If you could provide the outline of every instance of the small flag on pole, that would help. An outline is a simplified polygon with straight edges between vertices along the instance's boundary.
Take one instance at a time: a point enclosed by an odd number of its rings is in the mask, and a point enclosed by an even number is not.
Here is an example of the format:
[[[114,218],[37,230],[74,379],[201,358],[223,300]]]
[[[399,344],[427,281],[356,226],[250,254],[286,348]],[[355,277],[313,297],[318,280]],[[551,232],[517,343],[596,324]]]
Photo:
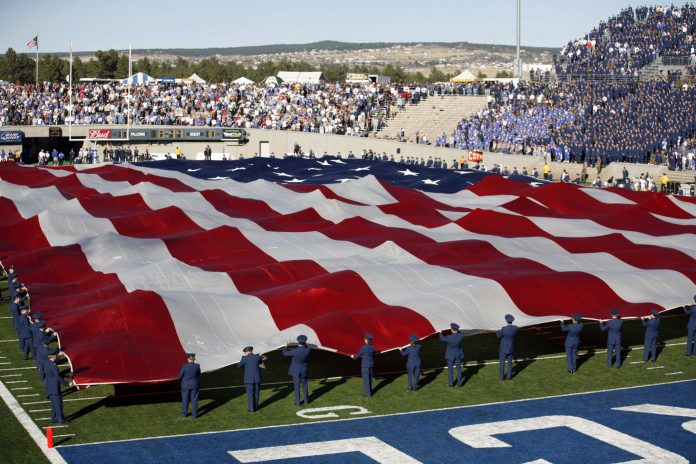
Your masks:
[[[27,43],[27,48],[30,49],[35,48],[33,47],[38,47],[38,35],[33,38]]]

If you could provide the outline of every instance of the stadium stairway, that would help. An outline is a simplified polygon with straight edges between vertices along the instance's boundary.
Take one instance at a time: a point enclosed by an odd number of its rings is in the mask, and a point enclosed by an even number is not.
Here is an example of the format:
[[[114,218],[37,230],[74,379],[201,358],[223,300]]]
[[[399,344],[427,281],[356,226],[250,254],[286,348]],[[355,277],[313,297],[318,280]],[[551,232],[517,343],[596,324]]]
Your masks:
[[[392,118],[388,120],[378,137],[385,138],[394,138],[399,130],[403,129],[408,142],[415,142],[416,132],[421,129],[430,142],[434,143],[435,137],[441,135],[443,131],[449,136],[463,118],[476,113],[486,106],[486,96],[431,96],[417,104],[408,104]]]
[[[643,68],[641,71],[640,80],[646,81],[666,78],[669,72],[681,71],[684,76],[688,73],[688,66],[684,65],[668,65],[663,63],[662,57],[658,57],[651,63]]]

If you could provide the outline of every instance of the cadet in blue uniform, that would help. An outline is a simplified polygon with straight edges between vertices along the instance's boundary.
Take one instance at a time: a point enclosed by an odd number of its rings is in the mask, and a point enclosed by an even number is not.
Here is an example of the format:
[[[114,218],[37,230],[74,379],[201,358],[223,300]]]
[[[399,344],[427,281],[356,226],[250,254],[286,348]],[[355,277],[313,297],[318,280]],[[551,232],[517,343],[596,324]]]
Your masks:
[[[61,376],[57,366],[55,363],[58,350],[55,348],[48,352],[48,360],[44,368],[45,374],[45,388],[47,397],[50,401],[51,405],[51,423],[58,423],[62,424],[66,422],[63,413],[63,405],[61,391],[61,384],[67,386],[70,384]]]
[[[464,336],[465,335],[459,332],[459,325],[455,323],[451,323],[450,325],[452,333],[446,336],[439,332],[439,337],[440,341],[447,343],[445,358],[447,362],[448,372],[448,383],[449,387],[453,387],[453,369],[456,365],[457,373],[457,386],[461,386],[461,365],[463,357],[463,351],[461,346]]]
[[[656,359],[656,349],[658,333],[658,329],[660,321],[658,317],[659,313],[658,309],[653,309],[650,315],[642,317],[642,323],[645,328],[643,361],[647,363],[649,356],[654,363]]]
[[[507,325],[501,328],[496,334],[499,339],[500,337],[499,356],[499,377],[502,382],[505,378],[511,381],[512,367],[514,354],[516,333],[518,332],[518,327],[512,324],[514,321],[514,316],[506,313],[505,318]],[[507,359],[507,375],[505,376],[505,363]]]
[[[199,384],[199,378],[201,374],[200,365],[195,362],[195,353],[186,353],[188,361],[181,368],[178,377],[181,383],[182,407],[181,413],[184,418],[188,415],[189,401],[191,405],[192,418],[197,418],[198,410]]]
[[[686,355],[689,356],[696,354],[696,304],[689,307],[691,308],[685,306],[683,309],[685,314],[690,315],[687,325],[687,348]],[[696,303],[696,296],[694,296],[694,299]]]
[[[43,314],[39,310],[32,316],[32,323],[30,328],[32,336],[31,343],[32,358],[36,361],[36,356],[37,342],[40,331],[39,329],[38,322],[40,321]]]
[[[407,361],[406,366],[408,381],[408,391],[414,391],[418,389],[421,362],[420,353],[421,345],[417,343],[418,341],[418,336],[414,334],[409,335],[410,345],[405,348],[401,349],[401,356],[407,356]]]
[[[566,357],[567,365],[567,369],[569,373],[574,373],[577,368],[577,355],[580,342],[580,338],[579,335],[583,328],[583,324],[579,322],[581,319],[581,314],[575,313],[572,318],[573,323],[567,327],[562,319],[561,322],[561,330],[568,333],[565,340]]]
[[[353,356],[353,359],[361,358],[361,369],[364,393],[366,397],[372,397],[372,375],[374,364],[375,349],[371,342],[373,338],[372,333],[364,333],[364,343],[357,354]]]
[[[304,335],[300,335],[296,338],[300,346],[290,349],[287,345],[283,351],[283,355],[292,358],[288,373],[293,378],[294,390],[294,404],[299,406],[301,404],[300,399],[300,389],[302,389],[304,397],[304,404],[309,404],[308,385],[308,364],[307,360],[311,350],[307,345],[307,337]]]
[[[20,349],[24,356],[23,360],[27,360],[31,349],[32,338],[31,325],[30,319],[28,315],[28,308],[22,308],[19,319],[19,324],[18,333],[20,345]]]
[[[607,342],[607,358],[608,366],[612,368],[612,361],[615,356],[615,364],[616,368],[619,368],[621,363],[621,332],[623,321],[619,316],[619,311],[616,309],[612,309],[611,312],[612,319],[608,320],[607,322],[599,321],[599,326],[602,331],[608,331]]]
[[[260,367],[262,363],[262,359],[260,355],[253,353],[253,347],[248,346],[243,349],[244,354],[237,366],[239,368],[244,368],[244,377],[243,381],[245,386],[248,400],[248,412],[255,412],[259,407],[260,385],[262,379]]]
[[[42,381],[44,381],[45,377],[44,373],[45,365],[48,361],[47,354],[49,350],[48,345],[56,339],[55,335],[50,335],[50,329],[44,329],[46,323],[43,319],[34,324],[38,326],[37,342],[36,359],[35,357],[36,366],[39,372],[39,376]]]
[[[21,299],[19,295],[14,295],[11,299],[9,306],[13,322],[13,326],[17,332],[19,330],[20,310],[21,305],[20,301]]]

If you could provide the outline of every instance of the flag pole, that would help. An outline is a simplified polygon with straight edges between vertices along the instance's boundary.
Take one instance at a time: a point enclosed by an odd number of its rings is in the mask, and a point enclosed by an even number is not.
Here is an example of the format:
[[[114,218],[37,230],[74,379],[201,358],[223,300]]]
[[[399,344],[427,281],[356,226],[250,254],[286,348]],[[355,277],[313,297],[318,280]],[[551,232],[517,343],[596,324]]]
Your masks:
[[[69,70],[69,87],[68,91],[69,97],[69,137],[72,141],[72,133],[73,111],[73,101],[72,97],[73,91],[73,45],[71,41],[69,49],[70,53]]]
[[[37,37],[36,44],[36,86],[38,89],[38,80],[39,60],[39,44],[38,40],[39,34],[37,31],[36,39]]]
[[[132,69],[132,44],[129,44],[129,57],[128,78],[127,76],[128,82],[128,89],[127,112],[127,131],[126,133],[129,141],[130,124],[131,110],[130,112],[131,104],[131,91]]]

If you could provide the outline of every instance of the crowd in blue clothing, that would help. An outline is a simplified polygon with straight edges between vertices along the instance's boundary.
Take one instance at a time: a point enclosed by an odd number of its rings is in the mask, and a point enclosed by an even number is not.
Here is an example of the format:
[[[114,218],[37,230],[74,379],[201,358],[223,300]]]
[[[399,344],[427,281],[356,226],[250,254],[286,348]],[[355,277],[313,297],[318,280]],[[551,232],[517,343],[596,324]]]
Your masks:
[[[554,82],[549,84],[520,82],[516,87],[511,84],[501,90],[487,108],[461,121],[451,135],[456,147],[464,149],[481,149],[504,153],[544,155],[551,161],[584,162],[591,166],[602,165],[617,161],[643,163],[667,164],[669,154],[684,141],[696,135],[696,87],[668,81],[657,81],[615,83],[585,81]]]
[[[665,7],[657,6],[633,8],[629,7],[623,10],[619,14],[601,22],[581,39],[568,42],[554,58],[555,69],[558,76],[586,77],[595,76],[620,77],[634,77],[640,74],[640,70],[660,56],[667,57],[695,58],[693,35],[696,30],[696,6],[687,4],[683,6],[673,6]]]

